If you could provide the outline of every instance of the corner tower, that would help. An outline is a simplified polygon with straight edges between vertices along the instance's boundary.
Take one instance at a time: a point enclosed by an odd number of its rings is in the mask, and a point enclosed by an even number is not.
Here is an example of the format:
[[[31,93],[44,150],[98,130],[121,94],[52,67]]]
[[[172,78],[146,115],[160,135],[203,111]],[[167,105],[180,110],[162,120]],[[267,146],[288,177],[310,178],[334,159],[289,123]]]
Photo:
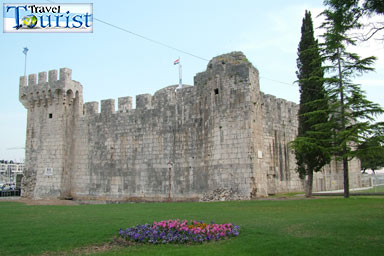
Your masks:
[[[25,76],[20,77],[19,100],[27,110],[27,122],[25,168],[22,196],[36,198],[62,198],[71,197],[71,179],[73,167],[74,128],[79,117],[82,113],[83,104],[82,101],[82,85],[78,82],[72,80],[72,70],[67,68],[62,68],[58,79],[56,70],[49,71],[47,80],[47,72],[39,72],[37,81],[37,74],[32,74],[28,76],[28,82]]]
[[[232,189],[243,198],[251,198],[267,196],[267,187],[265,169],[263,169],[263,155],[264,141],[262,115],[261,107],[262,103],[259,84],[259,72],[248,60],[242,52],[233,52],[214,57],[209,63],[206,71],[195,75],[195,86],[201,91],[201,105],[208,110],[203,112],[202,116],[203,122],[208,124],[208,132],[202,133],[209,135],[202,141],[211,143],[204,146],[211,151],[204,152],[204,155],[210,156],[208,169],[214,181],[209,184],[209,189],[223,188]]]

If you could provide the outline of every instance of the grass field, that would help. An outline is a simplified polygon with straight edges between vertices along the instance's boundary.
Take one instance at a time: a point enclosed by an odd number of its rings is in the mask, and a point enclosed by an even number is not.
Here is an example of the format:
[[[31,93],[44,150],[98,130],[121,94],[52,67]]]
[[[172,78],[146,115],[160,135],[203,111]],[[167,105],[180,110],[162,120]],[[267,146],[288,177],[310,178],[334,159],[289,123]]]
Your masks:
[[[95,255],[264,255],[384,255],[384,198],[327,198],[308,200],[285,200],[220,202],[210,203],[146,203],[102,205],[52,206],[28,206],[20,203],[8,202],[0,202],[0,255],[63,255],[66,251],[68,255],[74,254],[73,249],[95,244],[102,244],[111,240],[118,232],[119,228],[125,228],[141,223],[151,223],[155,220],[172,219],[193,219],[221,223],[230,222],[241,226],[240,235],[229,240],[198,245],[142,245],[123,248],[116,247],[111,250],[102,252]]]

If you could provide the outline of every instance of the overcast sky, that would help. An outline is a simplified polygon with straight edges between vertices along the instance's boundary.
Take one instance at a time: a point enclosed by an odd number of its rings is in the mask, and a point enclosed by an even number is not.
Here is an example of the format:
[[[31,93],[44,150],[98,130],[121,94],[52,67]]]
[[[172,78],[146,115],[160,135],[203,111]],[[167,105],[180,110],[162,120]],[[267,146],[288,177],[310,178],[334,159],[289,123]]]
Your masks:
[[[299,95],[297,85],[293,84],[296,79],[296,60],[302,20],[306,9],[311,11],[315,25],[319,25],[322,19],[316,17],[323,9],[323,0],[285,0],[267,1],[245,0],[150,0],[122,0],[120,1],[93,1],[94,16],[102,20],[209,60],[218,55],[234,51],[242,51],[259,71],[261,90],[266,93],[298,103]],[[73,69],[73,79],[81,82],[83,86],[84,102],[121,97],[154,92],[168,85],[178,84],[178,68],[172,64],[180,55],[183,68],[183,83],[193,85],[193,76],[205,70],[208,62],[155,44],[97,21],[94,21],[94,33],[47,33],[29,34],[1,33],[0,38],[1,53],[0,72],[0,84],[1,88],[0,101],[0,159],[19,161],[24,158],[24,150],[8,148],[21,148],[25,146],[26,117],[27,111],[18,100],[18,79],[24,72],[24,56],[22,51],[25,46],[29,48],[27,68],[27,74],[67,67]],[[357,78],[366,92],[369,99],[384,106],[383,82],[384,78],[384,44],[372,41],[356,50],[365,56],[374,55],[378,57],[375,67],[376,72]],[[61,3],[76,3],[85,1],[68,1],[60,0]],[[6,1],[6,3],[20,3],[19,1]],[[24,1],[31,4],[36,1]]]

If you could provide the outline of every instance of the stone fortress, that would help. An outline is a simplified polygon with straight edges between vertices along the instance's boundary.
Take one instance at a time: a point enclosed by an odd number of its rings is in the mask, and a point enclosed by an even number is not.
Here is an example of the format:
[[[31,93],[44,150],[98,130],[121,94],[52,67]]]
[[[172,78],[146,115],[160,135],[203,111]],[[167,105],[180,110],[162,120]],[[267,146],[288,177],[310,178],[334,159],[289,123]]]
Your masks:
[[[20,90],[19,99],[28,111],[27,122],[25,172],[23,182],[22,196],[30,198],[72,198],[76,200],[139,201],[198,200],[215,191],[231,191],[237,199],[251,199],[283,192],[304,191],[304,184],[296,172],[295,158],[287,144],[297,136],[298,121],[297,117],[298,105],[260,92],[258,72],[240,51],[212,58],[204,72],[198,73],[194,79],[194,86],[183,85],[181,89],[176,90],[177,86],[169,86],[159,90],[154,95],[146,94],[136,95],[136,108],[132,108],[132,97],[118,98],[118,108],[116,112],[114,99],[102,100],[99,113],[99,102],[83,102],[83,87],[79,82],[72,80],[72,71],[67,68],[60,69],[59,79],[55,70],[44,72],[27,76],[20,77]],[[343,189],[342,166],[335,162],[314,176],[314,191]],[[350,188],[360,186],[360,167],[358,161],[351,161]]]

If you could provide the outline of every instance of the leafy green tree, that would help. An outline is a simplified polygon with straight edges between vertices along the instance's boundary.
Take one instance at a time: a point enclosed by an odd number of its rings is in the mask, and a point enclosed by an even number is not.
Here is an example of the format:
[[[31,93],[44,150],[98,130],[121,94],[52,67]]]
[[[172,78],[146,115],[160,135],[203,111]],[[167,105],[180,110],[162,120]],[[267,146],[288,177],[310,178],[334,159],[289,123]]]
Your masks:
[[[380,14],[384,14],[384,4],[383,0],[365,0],[363,4],[363,8],[367,10],[372,13]]]
[[[323,80],[324,74],[317,40],[315,40],[312,20],[310,11],[306,11],[303,19],[301,31],[301,39],[298,49],[298,56],[297,63],[298,71],[296,72],[300,89],[300,97],[299,120],[298,136],[290,145],[295,153],[299,174],[302,179],[308,176],[306,187],[306,197],[312,197],[313,173],[321,170],[331,159],[331,154],[329,150],[330,134],[330,129],[328,121],[328,101],[323,84]]]
[[[384,167],[384,136],[383,131],[377,131],[375,135],[366,139],[359,147],[359,151],[357,155],[361,162],[361,167],[364,173],[367,169],[371,169],[373,171],[377,170]]]
[[[349,36],[349,32],[353,29],[359,27],[359,17],[358,8],[354,8],[354,1],[325,0],[324,2],[327,8],[322,14],[325,16],[325,20],[321,27],[326,30],[323,35],[325,42],[323,45],[323,59],[326,64],[325,68],[329,76],[324,80],[326,81],[328,94],[330,98],[329,104],[332,111],[331,117],[334,121],[334,147],[337,158],[342,160],[343,165],[344,185],[344,197],[349,198],[349,170],[348,161],[357,156],[359,150],[359,146],[363,141],[365,136],[370,136],[376,128],[382,124],[378,123],[374,123],[376,115],[383,113],[383,109],[378,105],[368,100],[358,84],[353,83],[354,78],[366,72],[374,70],[372,66],[375,60],[375,57],[362,58],[357,54],[348,51],[347,46],[352,45],[356,45],[356,40]]]
[[[353,12],[357,22],[358,20],[358,26],[355,28],[359,28],[363,31],[359,36],[358,34],[358,39],[362,41],[367,41],[375,37],[375,39],[384,40],[384,34],[381,38],[377,35],[381,32],[384,32],[384,1],[382,0],[339,0],[338,3],[340,5],[344,5],[348,7],[350,12]],[[373,21],[370,18],[374,16],[379,17]],[[368,21],[362,21],[362,17],[366,17]]]
[[[384,36],[382,33],[382,37],[377,37],[378,33],[383,32],[384,32],[384,1],[382,0],[365,0],[363,3],[361,10],[361,13],[363,17],[371,17],[377,15],[378,18],[379,16],[379,20],[375,22],[368,22],[368,24],[365,24],[361,26],[366,32],[362,34],[361,40],[366,41],[376,36],[377,39],[384,40]],[[356,1],[358,0],[353,0]]]

